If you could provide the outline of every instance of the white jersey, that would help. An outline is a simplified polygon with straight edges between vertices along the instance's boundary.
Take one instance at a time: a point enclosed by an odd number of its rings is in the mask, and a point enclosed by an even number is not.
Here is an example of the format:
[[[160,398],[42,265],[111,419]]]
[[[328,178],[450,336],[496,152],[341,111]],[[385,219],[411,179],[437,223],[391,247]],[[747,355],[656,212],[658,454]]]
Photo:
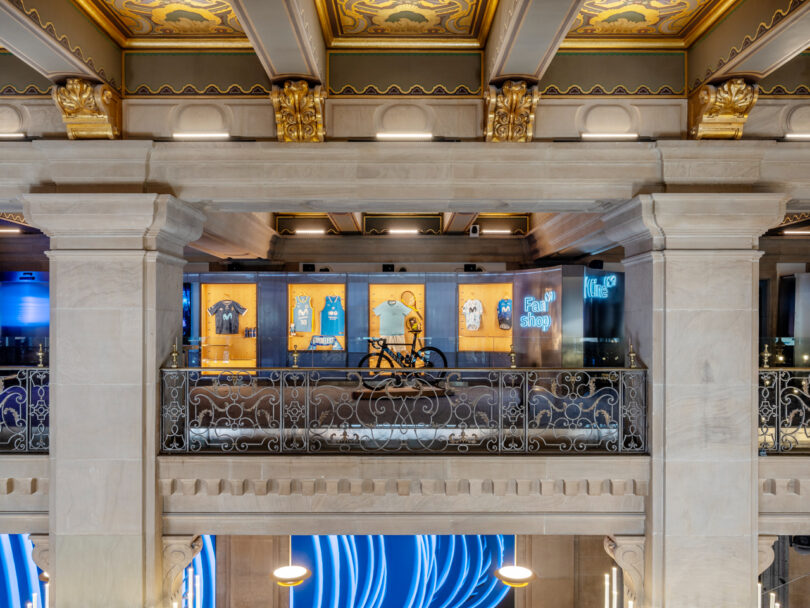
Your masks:
[[[480,300],[476,299],[469,299],[463,304],[462,311],[465,317],[466,330],[477,331],[480,329],[482,314],[483,316],[483,306]]]

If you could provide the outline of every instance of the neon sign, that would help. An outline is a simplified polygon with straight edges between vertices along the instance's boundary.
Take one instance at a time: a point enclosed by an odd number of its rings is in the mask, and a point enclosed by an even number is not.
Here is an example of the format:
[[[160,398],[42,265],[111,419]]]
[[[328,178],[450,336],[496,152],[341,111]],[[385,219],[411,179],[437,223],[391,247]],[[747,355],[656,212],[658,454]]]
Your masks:
[[[520,318],[520,324],[521,328],[536,328],[540,329],[544,332],[548,332],[552,324],[552,318],[549,314],[549,307],[550,303],[556,300],[556,291],[547,288],[541,301],[532,296],[525,296],[523,302],[523,314]]]
[[[584,297],[587,299],[607,299],[609,296],[609,289],[615,287],[617,283],[617,276],[614,274],[604,275],[601,279],[594,277],[586,277],[584,283]]]

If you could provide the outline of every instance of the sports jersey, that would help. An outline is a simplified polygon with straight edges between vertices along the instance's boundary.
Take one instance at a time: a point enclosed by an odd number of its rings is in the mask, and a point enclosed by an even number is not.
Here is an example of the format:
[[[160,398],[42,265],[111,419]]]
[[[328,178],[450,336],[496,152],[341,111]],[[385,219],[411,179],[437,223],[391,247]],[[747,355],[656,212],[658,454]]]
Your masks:
[[[483,306],[480,300],[476,299],[469,299],[463,304],[462,311],[465,317],[466,330],[477,331],[480,329],[482,314],[483,316]]]
[[[245,314],[247,309],[234,300],[222,300],[217,302],[208,308],[208,314],[215,316],[215,334],[239,334],[239,316]]]
[[[401,336],[405,334],[405,320],[408,315],[412,313],[412,309],[401,302],[397,300],[387,300],[373,309],[373,311],[380,319],[380,335]]]
[[[499,328],[503,330],[508,330],[512,328],[512,300],[507,298],[499,300],[497,307]]]
[[[325,305],[321,312],[321,335],[326,336],[340,336],[344,335],[344,311],[341,302],[341,296],[326,296]]]
[[[297,296],[295,306],[293,310],[293,321],[295,332],[312,332],[312,309],[310,303],[310,296]]]

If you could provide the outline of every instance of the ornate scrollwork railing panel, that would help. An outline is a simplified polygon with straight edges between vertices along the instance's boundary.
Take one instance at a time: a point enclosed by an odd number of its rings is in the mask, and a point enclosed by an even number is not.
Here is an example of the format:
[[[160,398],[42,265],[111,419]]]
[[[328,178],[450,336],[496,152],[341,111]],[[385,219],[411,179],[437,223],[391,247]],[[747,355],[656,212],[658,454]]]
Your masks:
[[[162,447],[163,453],[416,454],[506,454],[602,452],[646,453],[646,378],[644,370],[520,370],[498,369],[433,370],[283,369],[229,370],[168,369],[163,371]]]
[[[45,368],[2,368],[0,372],[0,453],[47,453],[49,446],[49,370]]]
[[[759,445],[761,451],[777,453],[810,451],[810,369],[776,369],[771,368],[759,370]]]

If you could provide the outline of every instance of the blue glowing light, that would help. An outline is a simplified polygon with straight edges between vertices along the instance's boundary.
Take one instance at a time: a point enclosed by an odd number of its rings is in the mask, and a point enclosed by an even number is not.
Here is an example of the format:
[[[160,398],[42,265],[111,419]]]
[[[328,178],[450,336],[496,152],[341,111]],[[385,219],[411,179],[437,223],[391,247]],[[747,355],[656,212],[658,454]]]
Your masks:
[[[33,546],[28,535],[16,535],[0,534],[0,606],[11,608],[24,608],[27,602],[31,602],[34,608],[44,608],[45,585],[39,579],[40,571],[34,563],[32,557]],[[36,593],[36,603],[34,606],[34,597]]]
[[[497,608],[510,590],[494,577],[494,571],[510,559],[513,549],[512,537],[471,535],[465,536],[420,535],[416,536],[311,536],[293,537],[293,562],[313,570],[313,576],[299,586],[290,588],[291,606],[314,608]]]
[[[547,289],[543,295],[543,299],[539,300],[532,296],[525,296],[523,302],[523,313],[520,318],[520,328],[539,328],[544,332],[548,332],[552,325],[552,318],[549,312],[551,302],[555,301],[557,297],[555,290]]]
[[[49,304],[49,285],[44,282],[3,282],[0,288],[0,314],[2,314],[2,327],[7,328],[40,328],[49,326],[50,309]]]
[[[609,289],[617,285],[617,274],[609,274],[599,278],[586,276],[584,282],[584,297],[587,299],[607,299],[609,296]]]
[[[293,561],[309,568],[314,575],[298,587],[290,587],[290,607],[324,608],[498,608],[510,590],[494,577],[494,571],[511,560],[514,549],[513,536],[484,535],[450,536],[421,535],[416,536],[293,536]],[[37,608],[43,608],[44,584],[38,580],[39,572],[32,559],[32,545],[27,535],[0,535],[0,607],[21,608],[37,594]],[[187,568],[183,583],[183,608],[189,608],[185,599],[195,576],[200,576],[200,593],[194,605],[203,608],[215,608],[216,588],[215,536],[203,537],[203,548],[190,565],[191,579]]]

